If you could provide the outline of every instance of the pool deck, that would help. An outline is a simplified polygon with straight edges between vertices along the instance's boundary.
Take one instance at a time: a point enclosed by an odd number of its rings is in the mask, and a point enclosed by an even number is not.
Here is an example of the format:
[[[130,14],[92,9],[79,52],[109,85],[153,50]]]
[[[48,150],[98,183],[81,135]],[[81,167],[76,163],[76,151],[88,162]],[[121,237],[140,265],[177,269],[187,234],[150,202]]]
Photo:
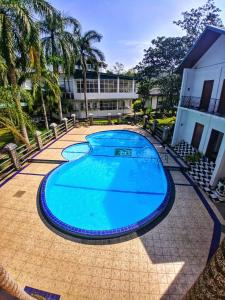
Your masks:
[[[0,253],[0,260],[3,265],[22,287],[29,286],[61,295],[61,300],[92,299],[100,300],[123,299],[181,299],[184,294],[193,283],[205,265],[212,245],[212,237],[220,239],[220,231],[215,226],[215,221],[207,210],[192,184],[179,169],[175,170],[171,167],[179,167],[178,163],[170,154],[166,157],[165,150],[158,141],[138,127],[125,125],[115,126],[98,126],[74,128],[46,148],[34,157],[35,161],[29,164],[0,188],[0,234],[1,238]],[[112,129],[126,129],[133,130],[146,135],[160,153],[163,163],[169,170],[175,184],[175,200],[172,208],[166,217],[157,225],[149,231],[141,236],[133,233],[133,239],[127,240],[120,239],[120,243],[87,244],[68,240],[56,234],[43,223],[37,211],[37,192],[43,176],[59,165],[54,161],[64,161],[61,155],[61,150],[72,144],[84,141],[86,135],[99,131]]]

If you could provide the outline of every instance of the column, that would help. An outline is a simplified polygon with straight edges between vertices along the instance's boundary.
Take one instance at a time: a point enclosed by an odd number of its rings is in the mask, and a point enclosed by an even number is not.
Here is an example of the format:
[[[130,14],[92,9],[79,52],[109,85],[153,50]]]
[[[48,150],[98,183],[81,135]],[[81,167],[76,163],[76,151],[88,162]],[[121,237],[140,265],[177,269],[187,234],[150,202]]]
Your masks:
[[[66,133],[68,130],[68,119],[67,118],[63,118],[63,120],[65,127]]]
[[[172,141],[171,145],[174,146],[179,142],[178,137],[179,139],[179,134],[180,128],[182,125],[181,123],[182,109],[180,109],[180,105],[181,103],[182,97],[185,93],[186,84],[188,79],[188,69],[184,69],[183,74],[182,83],[181,87],[180,94],[179,102],[177,112],[176,121],[174,129]]]
[[[76,114],[72,114],[71,116],[73,120],[73,125],[75,128],[76,122]]]
[[[56,123],[52,123],[51,125],[50,123],[50,128],[52,129],[55,139],[58,137],[57,126],[57,124]]]
[[[17,151],[16,152],[17,145],[13,143],[10,143],[6,145],[3,149],[3,153],[8,153],[9,156],[12,162],[15,169],[18,170],[19,170],[21,166],[20,167],[20,163]]]
[[[43,148],[43,144],[41,136],[41,132],[40,131],[36,131],[35,134],[35,139],[39,150],[41,150]]]

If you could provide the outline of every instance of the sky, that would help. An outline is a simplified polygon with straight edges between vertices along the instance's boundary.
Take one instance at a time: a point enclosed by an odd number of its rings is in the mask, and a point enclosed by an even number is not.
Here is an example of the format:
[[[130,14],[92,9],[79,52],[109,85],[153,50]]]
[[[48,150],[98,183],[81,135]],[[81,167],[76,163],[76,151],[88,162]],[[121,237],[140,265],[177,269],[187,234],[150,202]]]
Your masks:
[[[177,25],[173,24],[173,20],[179,20],[182,12],[199,6],[205,3],[207,0],[116,0],[50,0],[49,2],[67,15],[75,17],[81,24],[83,32],[93,29],[97,31],[103,35],[103,39],[99,44],[95,44],[105,55],[109,70],[117,62],[123,63],[126,69],[132,68],[142,60],[144,52],[150,45],[151,40],[159,36],[181,36],[183,33]],[[222,19],[225,20],[225,0],[215,0],[216,5],[222,10],[221,15]]]

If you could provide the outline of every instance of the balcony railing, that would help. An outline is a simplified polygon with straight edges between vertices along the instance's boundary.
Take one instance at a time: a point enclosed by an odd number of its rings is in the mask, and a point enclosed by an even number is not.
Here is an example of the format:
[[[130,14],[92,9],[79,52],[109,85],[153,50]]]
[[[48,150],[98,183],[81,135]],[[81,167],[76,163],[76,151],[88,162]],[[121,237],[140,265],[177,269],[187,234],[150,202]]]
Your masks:
[[[204,99],[203,99],[200,97],[186,96],[182,96],[180,107],[188,108],[216,115],[225,117],[225,105],[220,105],[220,99],[211,98],[209,102]]]

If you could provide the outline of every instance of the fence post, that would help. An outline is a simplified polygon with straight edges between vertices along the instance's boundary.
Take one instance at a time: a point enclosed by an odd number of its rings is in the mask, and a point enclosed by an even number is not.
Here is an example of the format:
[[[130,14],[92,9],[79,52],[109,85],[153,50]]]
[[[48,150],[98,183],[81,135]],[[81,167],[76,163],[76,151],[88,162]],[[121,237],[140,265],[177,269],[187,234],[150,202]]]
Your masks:
[[[16,152],[17,145],[13,143],[11,143],[7,144],[3,149],[3,152],[8,153],[9,156],[12,162],[15,169],[18,170],[19,170],[21,166],[20,163],[17,151]]]
[[[170,128],[167,126],[165,126],[163,127],[162,140],[164,143],[168,140],[169,136],[169,132]]]
[[[111,125],[112,124],[111,117],[111,113],[108,113],[108,125]]]
[[[93,124],[93,114],[90,113],[89,116],[89,123],[91,127]]]
[[[152,133],[154,134],[156,130],[158,122],[156,119],[154,119],[152,127]]]
[[[56,123],[52,123],[51,125],[50,123],[50,128],[52,129],[55,139],[58,137],[57,126],[57,124]]]
[[[134,123],[135,125],[136,123],[136,112],[134,112],[134,117],[133,115]]]
[[[72,114],[71,116],[73,120],[73,125],[75,128],[76,124],[76,114]]]
[[[63,118],[63,120],[65,127],[66,133],[68,130],[68,119],[67,118]]]
[[[39,150],[41,150],[43,148],[43,144],[41,136],[41,132],[40,131],[36,131],[34,137],[35,135],[35,139]]]
[[[121,125],[121,113],[116,114],[118,115],[117,121],[119,125],[120,123]]]
[[[149,116],[145,115],[143,117],[143,129],[146,129],[147,127],[147,123],[148,117]]]

